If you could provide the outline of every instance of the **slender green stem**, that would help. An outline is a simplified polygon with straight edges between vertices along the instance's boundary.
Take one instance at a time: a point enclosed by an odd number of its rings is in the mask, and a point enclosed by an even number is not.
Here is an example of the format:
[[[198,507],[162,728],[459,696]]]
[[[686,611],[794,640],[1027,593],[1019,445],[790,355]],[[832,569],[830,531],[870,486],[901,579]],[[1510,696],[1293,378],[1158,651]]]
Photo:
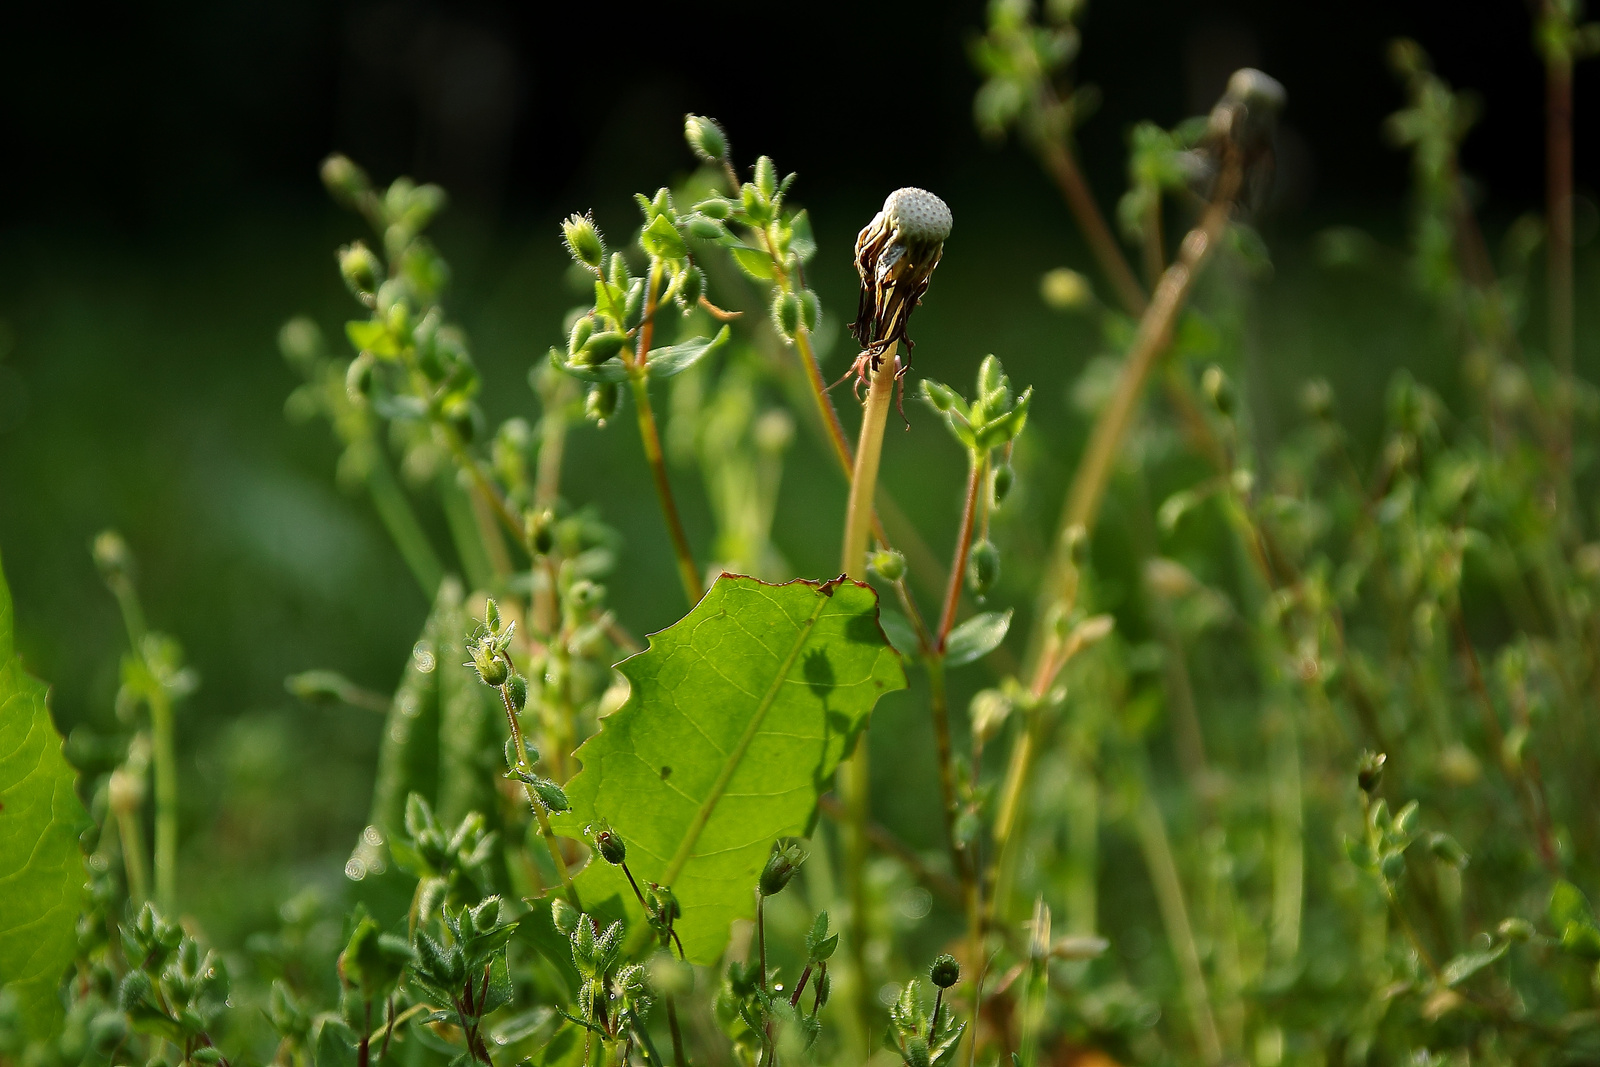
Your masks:
[[[565,896],[575,908],[581,908],[579,898],[557,840],[550,825],[543,803],[531,784],[523,782],[524,791],[561,882]],[[518,761],[518,768],[530,774],[532,770],[517,713],[505,688],[499,689]]]
[[[647,379],[641,375],[635,375],[631,380],[641,439],[658,498],[668,529],[680,578],[687,600],[691,606],[698,603],[703,594],[700,576],[687,539],[669,482],[659,435],[648,393]]]
[[[154,878],[156,901],[169,916],[175,913],[176,900],[178,824],[178,781],[176,765],[174,709],[170,696],[158,681],[149,695],[152,730],[152,759],[155,782],[155,817]]]
[[[767,986],[767,959],[764,914],[764,907],[765,895],[758,892],[757,927],[758,953],[760,970],[758,979],[761,990],[765,993]]]
[[[1106,275],[1125,310],[1134,315],[1143,315],[1148,300],[1098,207],[1069,147],[1059,140],[1049,139],[1039,144],[1038,149],[1041,161],[1059,187],[1102,270]]]
[[[688,1067],[688,1061],[685,1053],[682,1036],[673,994],[667,993],[664,998],[674,1058],[674,1067]]]
[[[935,648],[939,653],[943,653],[959,607],[961,591],[971,545],[980,496],[987,481],[989,463],[987,453],[981,457],[974,452],[969,458],[969,474],[960,529],[942,610],[935,639]]]
[[[870,383],[855,460],[848,503],[840,573],[863,581],[866,574],[866,555],[873,517],[873,502],[877,481],[886,422],[895,386],[898,342],[894,342],[884,351]]]
[[[378,515],[425,596],[431,601],[443,576],[443,567],[396,479],[386,457],[374,446],[372,461],[366,476],[366,485]]]
[[[657,297],[661,279],[661,268],[655,264],[646,282],[646,307],[635,354],[627,358],[631,372],[630,378],[642,444],[675,554],[680,577],[690,606],[697,604],[703,595],[701,579],[681,521],[667,474],[662,446],[648,391],[647,363],[652,341]]]

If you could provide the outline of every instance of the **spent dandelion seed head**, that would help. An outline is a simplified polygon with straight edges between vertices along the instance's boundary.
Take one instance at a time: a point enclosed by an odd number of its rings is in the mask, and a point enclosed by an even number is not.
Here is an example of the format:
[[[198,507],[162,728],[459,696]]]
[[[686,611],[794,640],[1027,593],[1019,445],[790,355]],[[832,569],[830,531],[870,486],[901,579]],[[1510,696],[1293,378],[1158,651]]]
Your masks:
[[[862,285],[858,316],[850,328],[863,349],[851,371],[859,385],[869,383],[889,348],[900,341],[912,347],[906,333],[910,315],[926,291],[952,228],[952,215],[944,200],[925,190],[908,186],[892,193],[870,223],[859,233],[855,250],[855,265]]]

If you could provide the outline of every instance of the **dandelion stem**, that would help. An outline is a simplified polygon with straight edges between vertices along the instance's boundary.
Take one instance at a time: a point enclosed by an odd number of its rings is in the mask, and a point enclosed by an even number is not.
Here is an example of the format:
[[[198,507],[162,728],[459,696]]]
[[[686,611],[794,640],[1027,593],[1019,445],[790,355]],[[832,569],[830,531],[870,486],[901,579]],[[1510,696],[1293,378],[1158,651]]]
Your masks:
[[[840,572],[863,581],[866,573],[866,554],[873,516],[873,499],[877,481],[886,422],[895,386],[898,342],[893,342],[884,350],[870,382],[855,459],[847,511]]]

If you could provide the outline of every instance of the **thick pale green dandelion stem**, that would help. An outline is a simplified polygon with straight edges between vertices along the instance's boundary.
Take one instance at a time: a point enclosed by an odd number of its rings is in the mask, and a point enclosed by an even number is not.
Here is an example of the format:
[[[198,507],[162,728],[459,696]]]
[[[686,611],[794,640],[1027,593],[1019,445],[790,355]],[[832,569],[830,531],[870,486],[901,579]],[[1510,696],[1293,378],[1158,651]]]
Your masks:
[[[858,580],[866,580],[866,554],[873,521],[873,505],[885,428],[895,386],[897,343],[892,343],[883,353],[877,370],[871,380],[864,410],[847,508],[845,532],[840,572]]]
[[[879,368],[870,382],[852,476],[841,561],[841,572],[860,581],[866,579],[866,552],[873,519],[873,502],[886,422],[895,386],[896,344],[891,344],[882,356]],[[841,789],[848,814],[846,841],[846,878],[851,904],[851,958],[855,975],[855,1003],[859,1033],[867,1035],[873,999],[867,981],[865,948],[868,932],[864,871],[867,854],[867,829],[870,813],[870,772],[867,740],[864,735],[857,742],[856,751],[840,770]]]

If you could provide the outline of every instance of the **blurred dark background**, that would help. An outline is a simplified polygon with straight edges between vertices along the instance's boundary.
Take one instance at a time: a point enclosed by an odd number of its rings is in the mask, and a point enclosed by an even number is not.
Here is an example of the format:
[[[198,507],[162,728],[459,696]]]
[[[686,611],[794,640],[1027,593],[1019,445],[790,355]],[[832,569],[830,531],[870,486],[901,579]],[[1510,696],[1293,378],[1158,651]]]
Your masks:
[[[321,207],[313,167],[331,148],[343,149],[381,175],[403,170],[448,185],[460,202],[492,220],[548,215],[578,198],[629,192],[639,170],[682,165],[675,120],[688,108],[712,114],[804,174],[811,190],[877,190],[910,174],[935,185],[965,174],[983,151],[968,119],[974,82],[966,45],[985,17],[982,3],[638,4],[240,2],[128,5],[93,15],[68,5],[15,5],[0,52],[0,128],[10,161],[0,178],[6,227],[101,227],[135,238],[215,224],[219,217],[262,205]],[[1327,5],[1250,0],[1089,3],[1079,75],[1102,89],[1104,105],[1081,135],[1091,172],[1104,189],[1119,184],[1124,130],[1143,117],[1167,124],[1206,109],[1233,67],[1257,64],[1285,82],[1305,158],[1303,201],[1320,206],[1393,201],[1403,189],[1404,160],[1380,146],[1378,124],[1400,99],[1383,57],[1385,42],[1401,34],[1419,39],[1449,81],[1479,91],[1487,108],[1466,155],[1494,201],[1521,205],[1539,193],[1541,74],[1532,50],[1529,5],[1515,0],[1399,0]],[[1597,163],[1593,139],[1578,137],[1578,171],[1588,177]],[[1596,98],[1591,80],[1579,78],[1579,115]]]
[[[31,669],[51,682],[62,728],[110,732],[122,633],[87,551],[97,529],[120,527],[138,556],[152,624],[180,636],[204,683],[183,714],[187,899],[199,914],[251,924],[309,872],[335,880],[363,815],[379,719],[364,712],[306,708],[283,693],[285,674],[332,666],[376,690],[392,688],[426,609],[365,501],[334,488],[335,447],[323,425],[286,425],[281,404],[297,380],[275,352],[275,331],[290,314],[310,313],[333,335],[354,310],[337,277],[331,252],[363,228],[329,203],[316,177],[319,160],[341,149],[385,183],[401,172],[446,185],[454,203],[435,235],[456,270],[451,306],[472,334],[491,420],[536,410],[522,384],[573,302],[555,229],[559,216],[589,207],[619,238],[636,223],[629,194],[680,179],[693,165],[680,136],[685,110],[720,117],[744,166],[764,152],[801,176],[794,194],[813,209],[822,250],[813,278],[836,328],[855,303],[848,242],[892,187],[923,184],[950,200],[957,224],[933,297],[917,322],[919,369],[963,383],[986,351],[1042,390],[1028,434],[1047,458],[1032,492],[1058,495],[1084,429],[1066,391],[1100,343],[1092,322],[1047,310],[1038,298],[1039,274],[1063,263],[1097,276],[1057,195],[1027,153],[974,133],[968,43],[985,21],[981,3],[443,4],[195,1],[105,8],[12,4],[0,20],[0,550],[17,602],[19,643]],[[1391,244],[1404,237],[1408,160],[1382,140],[1380,124],[1402,101],[1383,54],[1393,36],[1416,37],[1448,80],[1481,96],[1484,116],[1465,149],[1491,235],[1543,200],[1543,82],[1526,5],[1515,0],[1310,3],[1100,0],[1088,5],[1078,79],[1098,85],[1103,103],[1080,131],[1084,166],[1108,212],[1124,187],[1127,129],[1142,118],[1168,125],[1208,109],[1232,68],[1255,64],[1284,81],[1289,94],[1275,213],[1260,222],[1278,268],[1260,287],[1256,397],[1285,399],[1310,374],[1330,377],[1357,432],[1374,426],[1385,382],[1402,365],[1450,395],[1454,357],[1397,273],[1331,277],[1310,261],[1307,238],[1330,223],[1357,223]],[[636,442],[622,426],[574,439],[567,486],[580,502],[598,499],[627,542],[613,586],[635,633],[673,622],[681,606]],[[800,574],[831,568],[843,492],[823,451],[806,441],[786,474],[780,545]],[[942,554],[955,520],[960,459],[946,441],[919,452],[891,440],[886,473]],[[1595,130],[1600,76],[1579,68],[1577,188],[1589,194],[1600,176]],[[692,473],[680,476],[691,536],[706,544],[711,523]],[[1580,203],[1579,242],[1593,236],[1595,210]]]

